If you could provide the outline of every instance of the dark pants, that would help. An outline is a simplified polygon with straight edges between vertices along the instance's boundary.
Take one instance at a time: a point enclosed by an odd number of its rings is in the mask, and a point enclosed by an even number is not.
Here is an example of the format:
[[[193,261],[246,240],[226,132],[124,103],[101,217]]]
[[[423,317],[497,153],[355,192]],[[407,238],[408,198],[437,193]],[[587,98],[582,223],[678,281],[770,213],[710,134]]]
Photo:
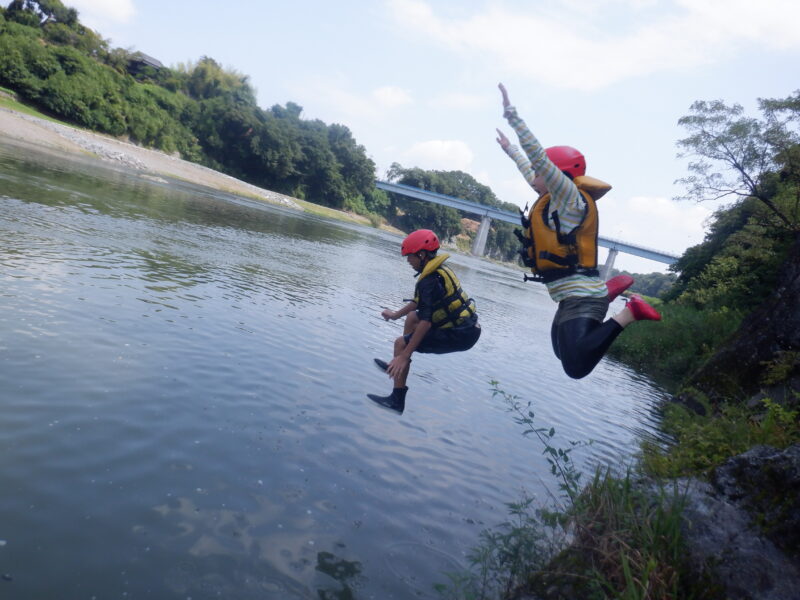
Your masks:
[[[469,350],[473,347],[480,337],[481,331],[480,325],[476,322],[474,325],[450,328],[436,328],[429,330],[415,352],[424,353],[442,354]],[[407,344],[413,334],[406,334],[405,339]]]
[[[589,374],[603,357],[610,346],[623,329],[613,318],[603,322],[608,305],[608,299],[584,298],[565,299],[560,304],[551,328],[551,341],[556,356],[561,360],[563,369],[570,378],[580,379]]]

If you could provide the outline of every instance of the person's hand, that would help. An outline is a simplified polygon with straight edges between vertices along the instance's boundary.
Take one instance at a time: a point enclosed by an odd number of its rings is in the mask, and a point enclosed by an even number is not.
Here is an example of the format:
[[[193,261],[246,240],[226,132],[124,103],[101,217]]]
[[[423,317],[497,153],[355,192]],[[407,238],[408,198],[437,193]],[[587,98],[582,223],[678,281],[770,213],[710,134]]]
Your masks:
[[[389,377],[393,379],[398,375],[399,375],[409,366],[410,359],[401,354],[392,359],[389,363],[386,371]]]
[[[507,91],[505,87],[502,83],[498,83],[498,87],[502,95],[502,102],[504,110],[508,108],[511,105],[509,99]]]
[[[381,316],[386,320],[396,320],[397,318],[396,312],[389,309],[386,309],[382,311]]]
[[[510,142],[506,136],[505,136],[501,130],[496,129],[498,136],[496,140],[503,150],[507,152]]]

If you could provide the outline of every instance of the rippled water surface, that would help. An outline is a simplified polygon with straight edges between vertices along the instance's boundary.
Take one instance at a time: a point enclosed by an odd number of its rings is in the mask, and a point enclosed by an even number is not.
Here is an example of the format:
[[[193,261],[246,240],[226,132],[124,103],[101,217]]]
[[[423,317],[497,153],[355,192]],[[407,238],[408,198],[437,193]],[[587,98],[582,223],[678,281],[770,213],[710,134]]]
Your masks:
[[[555,308],[542,287],[522,283],[521,272],[458,254],[449,261],[477,302],[484,335],[468,353],[414,357],[406,412],[400,417],[370,404],[366,392],[389,392],[392,382],[372,365],[372,357],[388,357],[402,323],[381,320],[380,309],[400,306],[413,290],[413,272],[398,254],[399,237],[173,182],[159,183],[140,176],[0,144],[0,567],[1,598],[347,598],[436,598],[431,584],[447,580],[441,573],[461,569],[481,530],[506,519],[505,503],[520,499],[523,489],[546,499],[545,484],[557,491],[539,447],[523,437],[499,398],[493,398],[488,381],[534,404],[538,425],[557,428],[557,441],[596,440],[582,455],[583,464],[624,461],[635,449],[636,437],[652,430],[659,390],[621,365],[605,359],[591,376],[576,383],[564,376],[549,346],[549,325]]]

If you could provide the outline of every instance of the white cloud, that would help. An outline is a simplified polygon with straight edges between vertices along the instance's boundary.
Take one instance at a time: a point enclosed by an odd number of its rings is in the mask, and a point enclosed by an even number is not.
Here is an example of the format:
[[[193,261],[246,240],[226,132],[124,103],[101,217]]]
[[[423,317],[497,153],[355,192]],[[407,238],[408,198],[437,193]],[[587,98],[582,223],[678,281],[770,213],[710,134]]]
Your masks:
[[[403,160],[401,164],[406,167],[417,167],[429,170],[456,170],[467,171],[473,162],[474,154],[465,142],[457,140],[430,140],[417,143],[403,153]]]
[[[403,89],[396,86],[383,86],[372,91],[371,96],[380,105],[387,108],[392,108],[412,103],[412,98],[408,92]]]
[[[433,42],[466,54],[468,60],[485,60],[519,76],[526,76],[557,87],[577,89],[595,89],[629,78],[667,70],[685,69],[727,58],[747,43],[778,49],[800,49],[796,26],[800,19],[800,4],[794,0],[764,0],[758,3],[747,0],[677,0],[655,3],[644,0],[607,0],[595,3],[566,2],[555,8],[538,3],[528,10],[511,11],[500,4],[488,4],[484,11],[446,19],[436,13],[430,0],[388,0],[391,17],[411,35],[424,35]]]
[[[688,247],[702,242],[705,231],[705,225],[713,211],[706,205],[681,202],[661,197],[634,196],[626,200],[606,203],[602,199],[598,204],[601,227],[601,235],[647,247],[680,254]]]
[[[69,0],[65,4],[78,10],[80,21],[92,27],[96,24],[101,24],[110,22],[115,23],[127,23],[132,19],[136,12],[134,5],[132,0]]]
[[[461,93],[448,93],[437,96],[430,101],[431,106],[437,108],[464,110],[468,110],[482,108],[490,104],[486,95],[481,95]],[[491,99],[494,100],[494,95]]]
[[[344,122],[349,124],[366,123],[389,120],[393,111],[413,103],[413,98],[405,89],[391,85],[385,85],[363,93],[352,91],[352,85],[346,76],[333,74],[324,79],[316,77],[311,80],[291,86],[292,93],[299,97],[314,99],[305,113],[327,121]]]

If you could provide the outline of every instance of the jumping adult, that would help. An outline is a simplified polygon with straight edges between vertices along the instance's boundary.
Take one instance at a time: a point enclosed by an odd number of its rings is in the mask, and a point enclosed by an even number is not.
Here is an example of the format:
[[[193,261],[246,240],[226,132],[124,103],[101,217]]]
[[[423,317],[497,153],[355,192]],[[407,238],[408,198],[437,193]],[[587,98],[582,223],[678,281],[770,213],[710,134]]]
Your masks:
[[[629,276],[618,276],[605,283],[599,276],[597,253],[598,217],[596,201],[612,188],[609,184],[586,175],[586,160],[582,153],[569,146],[543,147],[511,105],[505,87],[499,83],[505,118],[516,133],[525,155],[498,129],[497,143],[514,161],[525,178],[538,195],[530,211],[522,216],[524,257],[533,274],[533,279],[544,283],[551,297],[559,305],[550,330],[553,349],[567,375],[576,379],[583,378],[591,372],[623,329],[635,321],[661,319],[661,315],[637,295],[631,297],[622,311],[604,321],[610,302],[634,282]]]

